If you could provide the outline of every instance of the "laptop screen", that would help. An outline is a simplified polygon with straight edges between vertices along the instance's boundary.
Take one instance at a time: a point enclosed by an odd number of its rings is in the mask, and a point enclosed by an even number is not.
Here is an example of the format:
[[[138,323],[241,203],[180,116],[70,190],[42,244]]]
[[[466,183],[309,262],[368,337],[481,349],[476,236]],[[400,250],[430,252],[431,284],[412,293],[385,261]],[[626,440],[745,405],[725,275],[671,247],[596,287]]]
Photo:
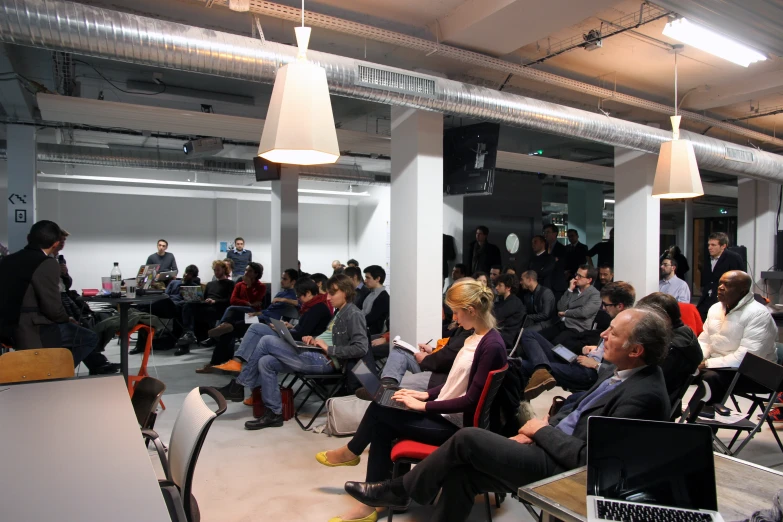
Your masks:
[[[359,361],[353,368],[352,371],[356,377],[371,396],[374,396],[378,390],[380,385],[379,379],[374,375],[363,361]]]
[[[689,509],[717,510],[712,433],[710,428],[702,425],[647,421],[601,417],[590,417],[588,421],[587,472],[587,494],[611,499]]]

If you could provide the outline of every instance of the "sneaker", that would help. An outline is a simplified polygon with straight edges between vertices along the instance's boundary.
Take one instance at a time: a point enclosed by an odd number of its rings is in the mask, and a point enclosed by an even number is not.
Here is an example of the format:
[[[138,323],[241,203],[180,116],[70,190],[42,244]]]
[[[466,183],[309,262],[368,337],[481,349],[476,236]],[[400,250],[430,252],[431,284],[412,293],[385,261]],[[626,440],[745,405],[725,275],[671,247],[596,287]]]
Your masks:
[[[240,384],[236,382],[236,379],[232,379],[227,385],[217,390],[223,395],[225,399],[234,402],[240,402],[244,401],[244,387]]]
[[[250,430],[258,430],[270,427],[282,427],[284,422],[283,414],[276,414],[267,408],[261,418],[245,422],[245,429]]]
[[[185,332],[177,342],[178,346],[189,346],[198,342],[193,332],[187,331],[189,332]]]
[[[214,328],[208,331],[208,337],[216,339],[226,334],[230,333],[235,329],[231,323],[222,323]]]
[[[545,391],[553,389],[556,385],[556,381],[549,371],[543,368],[535,370],[528,382],[527,386],[525,388],[525,400],[530,401],[538,396]]]

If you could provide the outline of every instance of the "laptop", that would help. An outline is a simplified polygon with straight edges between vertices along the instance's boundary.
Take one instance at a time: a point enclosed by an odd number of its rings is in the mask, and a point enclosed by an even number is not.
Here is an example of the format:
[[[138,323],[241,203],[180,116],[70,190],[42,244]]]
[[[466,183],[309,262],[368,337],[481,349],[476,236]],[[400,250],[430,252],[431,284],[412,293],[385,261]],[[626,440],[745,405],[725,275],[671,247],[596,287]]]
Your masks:
[[[204,301],[204,297],[203,292],[201,286],[180,286],[180,292],[185,302],[200,302]]]
[[[168,284],[167,283],[175,279],[176,279],[177,272],[173,271],[169,271],[167,272],[160,272],[156,281]]]
[[[299,353],[303,350],[317,351],[323,353],[323,350],[320,348],[295,340],[288,329],[282,321],[272,318],[268,318],[268,320],[273,326],[278,335],[290,345]]]
[[[351,370],[362,385],[372,397],[374,402],[381,406],[412,411],[416,411],[410,409],[403,403],[392,399],[392,397],[399,388],[386,388],[382,386],[378,377],[374,375],[363,361],[359,361]]]
[[[601,417],[589,417],[588,422],[587,451],[587,522],[637,520],[641,521],[654,520],[665,522],[724,522],[718,511],[711,429],[707,425],[686,424]]]
[[[137,274],[137,289],[145,290],[149,290],[154,282],[160,266],[156,264],[154,265],[141,265]]]

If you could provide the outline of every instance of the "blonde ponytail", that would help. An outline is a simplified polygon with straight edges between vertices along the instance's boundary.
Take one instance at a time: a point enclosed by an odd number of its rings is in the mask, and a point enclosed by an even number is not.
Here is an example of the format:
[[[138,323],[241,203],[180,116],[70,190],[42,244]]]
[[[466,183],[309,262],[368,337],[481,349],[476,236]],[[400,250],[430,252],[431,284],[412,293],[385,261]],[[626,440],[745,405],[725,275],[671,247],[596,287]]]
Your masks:
[[[477,315],[477,321],[490,329],[496,328],[496,320],[492,312],[495,295],[490,288],[475,280],[466,278],[455,282],[447,292],[445,301],[447,306],[452,309],[465,309],[473,307]]]

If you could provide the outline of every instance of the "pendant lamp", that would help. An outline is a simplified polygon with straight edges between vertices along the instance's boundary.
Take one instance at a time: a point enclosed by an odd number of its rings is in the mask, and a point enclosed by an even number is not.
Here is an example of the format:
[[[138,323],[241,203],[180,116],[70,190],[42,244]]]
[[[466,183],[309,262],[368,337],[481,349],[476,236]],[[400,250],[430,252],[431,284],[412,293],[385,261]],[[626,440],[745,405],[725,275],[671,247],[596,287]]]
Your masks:
[[[280,68],[277,72],[269,107],[260,142],[258,156],[272,162],[301,165],[311,165],[335,163],[340,156],[325,69],[306,60],[306,53],[312,28],[304,27],[304,1],[302,11],[302,26],[295,28],[297,43],[299,49],[296,61]]]
[[[677,57],[675,53],[675,115],[671,117],[673,136],[672,140],[661,144],[652,193],[653,197],[664,199],[675,199],[692,198],[704,195],[703,189],[692,143],[687,140],[679,140],[679,129],[681,116],[677,115]]]

